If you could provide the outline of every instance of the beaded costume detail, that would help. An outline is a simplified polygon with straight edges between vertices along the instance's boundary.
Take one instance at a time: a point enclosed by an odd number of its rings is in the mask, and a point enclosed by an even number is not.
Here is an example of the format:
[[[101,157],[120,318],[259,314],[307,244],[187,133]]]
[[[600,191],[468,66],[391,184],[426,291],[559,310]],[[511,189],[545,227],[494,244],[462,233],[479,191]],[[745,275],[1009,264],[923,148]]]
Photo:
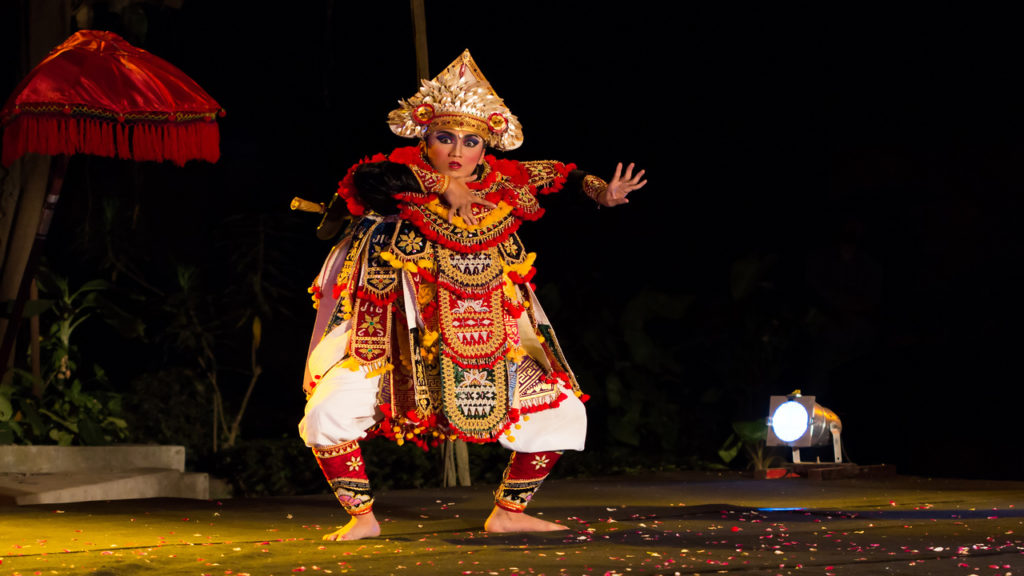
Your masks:
[[[425,448],[449,436],[476,442],[494,441],[524,414],[556,406],[570,393],[582,396],[532,291],[534,253],[527,253],[515,232],[524,220],[538,219],[543,213],[536,194],[559,190],[573,166],[551,161],[521,163],[487,157],[481,175],[468,185],[474,194],[497,205],[493,209],[474,204],[477,225],[467,225],[459,216],[448,222],[448,208],[441,196],[449,182],[429,166],[419,147],[405,147],[363,162],[390,161],[405,165],[413,172],[422,189],[398,193],[399,215],[384,217],[362,206],[352,182],[353,167],[340,184],[338,194],[358,218],[349,230],[351,245],[332,288],[338,301],[326,331],[350,325],[346,347],[335,369],[363,370],[368,377],[381,377],[377,404],[385,417],[372,431],[401,443],[411,441]],[[315,294],[328,286],[313,286]]]

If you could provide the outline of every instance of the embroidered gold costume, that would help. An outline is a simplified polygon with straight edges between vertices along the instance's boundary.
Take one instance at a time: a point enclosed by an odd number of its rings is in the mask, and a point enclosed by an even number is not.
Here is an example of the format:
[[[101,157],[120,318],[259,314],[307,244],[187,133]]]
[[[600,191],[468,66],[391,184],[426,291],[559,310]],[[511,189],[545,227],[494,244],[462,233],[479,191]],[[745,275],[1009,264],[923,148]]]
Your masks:
[[[380,377],[377,404],[384,417],[371,431],[402,443],[409,440],[425,447],[451,435],[473,442],[495,441],[525,414],[556,406],[569,394],[583,396],[531,287],[535,254],[527,252],[515,232],[523,221],[541,217],[537,193],[560,190],[573,166],[551,161],[521,163],[487,157],[481,174],[470,187],[476,195],[496,204],[496,208],[473,206],[478,223],[470,226],[457,217],[448,222],[448,209],[439,196],[446,182],[423,158],[419,147],[409,147],[374,157],[351,168],[338,189],[352,213],[360,215],[347,233],[349,248],[335,278],[320,278],[311,290],[317,295],[329,287],[337,304],[323,335],[348,326],[347,338],[336,339],[336,362],[327,369],[362,370],[368,378]],[[399,193],[399,215],[387,217],[366,209],[353,185],[353,175],[366,163],[389,161],[408,167],[421,187]],[[312,373],[311,389],[322,375]]]
[[[389,128],[399,136],[422,139],[420,144],[371,157],[352,167],[341,181],[336,200],[342,200],[355,219],[329,256],[310,290],[320,306],[307,361],[307,405],[298,431],[313,452],[339,501],[365,531],[374,532],[373,498],[359,442],[372,433],[425,448],[454,437],[474,442],[496,441],[514,452],[495,497],[496,511],[521,513],[564,450],[583,450],[587,424],[584,395],[564,358],[531,283],[536,255],[527,252],[516,233],[522,223],[542,216],[537,194],[557,191],[567,183],[598,200],[609,185],[557,161],[518,162],[462,152],[483,144],[501,151],[516,149],[523,141],[522,128],[466,51],[433,80],[424,80],[418,92],[389,114]],[[332,202],[318,232],[319,238],[332,238],[340,225],[342,202]],[[447,192],[459,206],[453,214],[442,196]],[[477,200],[464,205],[464,186]]]

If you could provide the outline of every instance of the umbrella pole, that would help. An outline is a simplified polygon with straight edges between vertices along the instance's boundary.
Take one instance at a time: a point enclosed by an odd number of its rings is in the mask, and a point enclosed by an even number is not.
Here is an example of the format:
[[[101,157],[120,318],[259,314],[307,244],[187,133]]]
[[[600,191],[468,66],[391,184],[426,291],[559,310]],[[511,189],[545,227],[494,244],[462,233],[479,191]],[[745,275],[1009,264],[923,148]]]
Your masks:
[[[41,216],[31,251],[22,276],[17,296],[0,347],[0,359],[3,363],[0,379],[4,377],[13,364],[12,353],[16,336],[20,327],[23,312],[41,259],[52,218],[60,195],[69,160],[68,155],[56,155],[52,160],[50,165],[47,189]]]

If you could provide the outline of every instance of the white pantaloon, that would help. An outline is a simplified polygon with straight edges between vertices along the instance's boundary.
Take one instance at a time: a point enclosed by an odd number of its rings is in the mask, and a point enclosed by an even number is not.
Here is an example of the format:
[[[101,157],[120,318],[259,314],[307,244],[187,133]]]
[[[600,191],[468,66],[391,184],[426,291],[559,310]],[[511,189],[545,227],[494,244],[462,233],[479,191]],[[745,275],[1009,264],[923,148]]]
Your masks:
[[[347,335],[351,327],[351,321],[346,321],[334,328],[321,339],[337,303],[331,290],[326,290],[322,296],[307,359],[306,384],[316,378],[315,388],[305,407],[305,415],[299,425],[299,432],[308,447],[323,448],[365,438],[369,429],[383,418],[376,401],[380,377],[366,378],[364,370],[352,371],[337,365],[347,346]],[[557,407],[529,414],[518,422],[520,429],[513,428],[512,441],[503,433],[498,440],[505,448],[520,452],[584,450],[587,420],[584,404],[569,391],[566,397]],[[317,281],[318,286],[334,286],[330,280],[336,277],[350,248],[351,238],[346,238],[336,246],[326,260]],[[403,285],[403,293],[407,310],[415,308],[412,286]],[[535,354],[541,355],[536,339],[524,338],[524,346],[536,348]],[[538,302],[533,301],[535,314],[544,316]],[[529,334],[527,325],[520,329],[522,334]]]
[[[383,414],[375,407],[380,377],[367,378],[362,370],[352,371],[336,366],[321,378],[306,405],[304,417],[299,425],[299,432],[308,447],[319,448],[327,447],[365,438],[367,430],[383,418]],[[584,404],[570,392],[559,406],[528,415],[528,420],[521,418],[519,430],[513,427],[512,442],[503,433],[498,440],[505,448],[525,453],[547,451],[584,450],[587,421]]]

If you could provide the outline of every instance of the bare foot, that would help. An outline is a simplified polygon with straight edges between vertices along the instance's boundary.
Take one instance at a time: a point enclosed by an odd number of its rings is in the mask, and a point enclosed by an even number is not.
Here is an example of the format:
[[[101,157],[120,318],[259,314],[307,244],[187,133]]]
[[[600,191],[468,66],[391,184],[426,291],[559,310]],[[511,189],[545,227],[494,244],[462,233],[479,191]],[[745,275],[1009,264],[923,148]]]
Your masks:
[[[568,530],[569,527],[544,520],[522,513],[514,513],[495,506],[485,523],[485,531],[496,533],[535,532],[542,532]]]
[[[323,536],[323,540],[330,541],[349,541],[376,537],[380,535],[380,526],[372,511],[365,514],[352,516],[350,521],[346,525],[331,533]]]

